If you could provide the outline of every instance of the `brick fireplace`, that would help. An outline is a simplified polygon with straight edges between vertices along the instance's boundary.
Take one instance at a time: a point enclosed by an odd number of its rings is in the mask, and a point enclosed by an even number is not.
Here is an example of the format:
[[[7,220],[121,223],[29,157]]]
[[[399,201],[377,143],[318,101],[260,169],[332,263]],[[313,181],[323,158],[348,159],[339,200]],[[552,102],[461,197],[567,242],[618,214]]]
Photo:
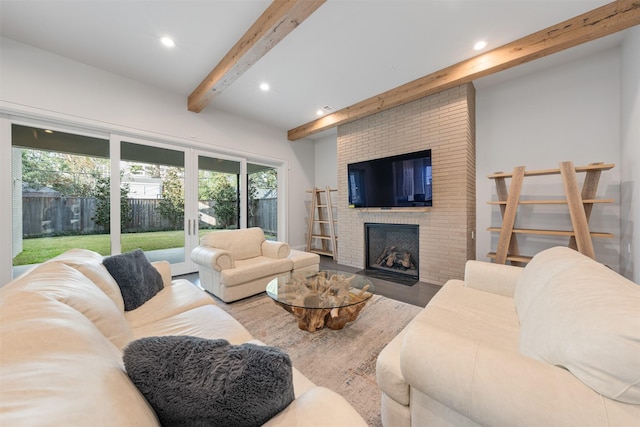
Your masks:
[[[365,223],[417,225],[419,229],[417,270],[420,281],[441,285],[451,278],[463,278],[465,260],[476,258],[473,234],[475,230],[475,89],[471,83],[450,89],[338,127],[337,151],[338,163],[338,232],[339,240],[338,263],[358,268],[366,268]],[[414,211],[398,209],[356,209],[348,207],[347,164],[372,159],[418,151],[432,149],[433,181],[433,207]]]

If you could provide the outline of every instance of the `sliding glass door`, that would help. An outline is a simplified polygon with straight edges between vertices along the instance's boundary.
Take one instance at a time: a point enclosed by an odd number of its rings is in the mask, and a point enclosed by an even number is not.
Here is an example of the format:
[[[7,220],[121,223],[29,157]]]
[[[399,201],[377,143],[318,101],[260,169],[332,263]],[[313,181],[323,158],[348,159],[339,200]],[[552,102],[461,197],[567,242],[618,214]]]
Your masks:
[[[138,248],[142,249],[150,260],[168,260],[174,269],[186,263],[185,240],[185,151],[126,141],[120,142],[120,238],[121,252],[128,252]]]
[[[199,243],[199,238],[207,232],[248,227],[262,227],[267,239],[277,239],[281,208],[277,190],[281,179],[279,167],[240,157],[200,150],[163,142],[81,130],[69,131],[25,124],[8,123],[11,140],[11,197],[12,214],[10,224],[0,224],[3,233],[14,237],[2,247],[8,250],[11,245],[13,278],[34,264],[42,263],[72,248],[86,248],[106,256],[141,248],[152,261],[169,260],[174,276],[198,270],[188,255]]]

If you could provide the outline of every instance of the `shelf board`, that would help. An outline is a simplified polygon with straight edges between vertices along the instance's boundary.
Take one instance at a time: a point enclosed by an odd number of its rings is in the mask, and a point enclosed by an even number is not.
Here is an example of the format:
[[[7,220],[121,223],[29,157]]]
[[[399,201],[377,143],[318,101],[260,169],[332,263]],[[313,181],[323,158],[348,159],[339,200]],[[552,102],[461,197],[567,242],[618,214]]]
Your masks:
[[[326,193],[326,190],[324,189],[317,189],[316,192],[319,193]],[[330,192],[334,192],[339,191],[336,189],[330,188]],[[311,190],[306,190],[306,193],[312,193],[315,191]]]
[[[511,261],[522,262],[527,263],[531,261],[532,257],[528,256],[520,255],[507,255],[507,260]],[[488,258],[495,259],[496,257],[496,253],[494,252],[489,252],[487,255]]]
[[[563,236],[575,236],[575,231],[557,230],[533,229],[520,229],[514,228],[512,231],[513,233],[522,234],[546,235]],[[591,237],[606,238],[614,238],[613,234],[609,233],[599,232],[590,232]],[[487,230],[491,232],[500,232],[502,228],[498,227],[488,227]]]
[[[575,172],[600,171],[609,170],[615,167],[615,164],[606,164],[603,163],[599,164],[591,164],[591,165],[575,167]],[[536,170],[530,171],[525,171],[524,174],[525,177],[530,176],[534,176],[553,175],[561,173],[559,168],[557,169]],[[507,173],[499,172],[495,173],[487,176],[489,179],[504,178],[511,178],[513,174],[511,172]]]
[[[324,250],[311,248],[309,251],[310,252],[322,255],[329,256],[334,256],[334,253],[331,251],[326,251]]]
[[[326,235],[317,235],[315,234],[310,237],[314,238],[327,240],[331,240],[331,237]]]
[[[526,205],[531,204],[567,204],[567,200],[561,199],[553,200],[519,200],[518,204]],[[615,199],[585,199],[581,201],[583,204],[600,203],[613,203]],[[506,205],[508,201],[490,201],[486,204],[493,205]]]

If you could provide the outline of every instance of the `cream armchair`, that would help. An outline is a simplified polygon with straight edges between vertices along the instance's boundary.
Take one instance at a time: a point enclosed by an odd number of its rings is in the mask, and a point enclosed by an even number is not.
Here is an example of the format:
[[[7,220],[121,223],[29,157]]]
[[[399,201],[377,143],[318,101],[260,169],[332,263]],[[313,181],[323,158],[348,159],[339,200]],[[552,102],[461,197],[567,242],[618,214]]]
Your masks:
[[[279,275],[290,274],[293,270],[308,269],[318,270],[319,260],[319,255],[290,249],[287,242],[267,241],[261,228],[253,228],[210,232],[201,238],[200,245],[192,251],[191,258],[199,267],[200,282],[203,288],[225,302],[231,302],[263,292],[270,280]]]

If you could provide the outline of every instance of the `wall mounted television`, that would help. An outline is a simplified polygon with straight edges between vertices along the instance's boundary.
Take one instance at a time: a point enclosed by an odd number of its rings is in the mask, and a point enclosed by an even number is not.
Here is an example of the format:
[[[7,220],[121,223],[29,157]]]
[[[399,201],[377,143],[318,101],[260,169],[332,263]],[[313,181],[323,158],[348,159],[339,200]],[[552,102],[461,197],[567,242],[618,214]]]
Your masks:
[[[348,164],[348,188],[349,208],[380,208],[384,209],[414,207],[432,207],[432,163],[431,150],[425,150],[405,154]]]

